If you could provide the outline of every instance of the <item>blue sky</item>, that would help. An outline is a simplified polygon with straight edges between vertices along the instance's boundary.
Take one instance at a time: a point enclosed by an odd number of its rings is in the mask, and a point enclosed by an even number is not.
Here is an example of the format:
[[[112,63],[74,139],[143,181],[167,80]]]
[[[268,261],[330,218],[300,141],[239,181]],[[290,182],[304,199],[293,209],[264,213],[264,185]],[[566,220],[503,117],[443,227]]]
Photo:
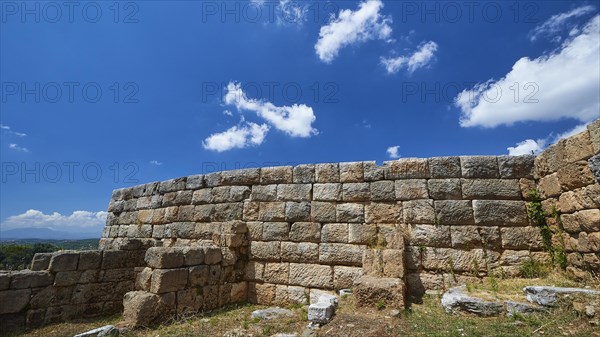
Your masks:
[[[324,2],[291,0],[255,1],[153,1],[105,2],[41,2],[2,1],[0,9],[1,149],[2,174],[0,218],[1,230],[22,227],[46,227],[70,231],[99,231],[113,188],[224,169],[308,163],[373,160],[380,162],[400,157],[424,157],[448,155],[536,153],[562,136],[581,130],[586,123],[600,116],[599,2],[558,1],[482,2],[390,1],[383,0]]]

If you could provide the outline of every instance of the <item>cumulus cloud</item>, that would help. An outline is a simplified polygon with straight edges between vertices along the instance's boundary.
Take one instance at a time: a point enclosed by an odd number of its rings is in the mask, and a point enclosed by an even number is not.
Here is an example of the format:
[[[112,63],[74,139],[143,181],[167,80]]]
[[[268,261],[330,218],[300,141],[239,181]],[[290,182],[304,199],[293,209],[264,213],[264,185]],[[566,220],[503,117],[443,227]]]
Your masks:
[[[358,8],[355,12],[349,9],[341,10],[337,17],[333,16],[328,24],[321,27],[318,40],[314,46],[316,53],[321,61],[328,63],[332,62],[339,54],[339,50],[344,47],[376,39],[389,40],[393,29],[390,26],[391,18],[381,14],[380,11],[383,7],[381,0],[368,0],[360,3]]]
[[[12,135],[19,137],[23,137],[27,136],[27,134],[19,132],[13,131],[10,126],[0,124],[0,130],[2,130],[5,134]]]
[[[392,159],[395,159],[400,158],[399,151],[400,146],[390,146],[392,147],[388,147],[386,151],[388,156]]]
[[[518,143],[513,147],[507,147],[508,154],[515,156],[529,154],[537,154],[541,152],[548,146],[553,144],[557,142],[561,139],[568,138],[581,132],[585,131],[587,124],[580,124],[571,129],[564,132],[556,135],[552,133],[546,137],[542,139],[535,140],[531,139],[527,139],[523,141]]]
[[[382,57],[381,62],[385,67],[389,74],[394,74],[398,72],[403,68],[407,68],[408,72],[411,73],[420,68],[425,67],[434,59],[434,54],[438,48],[438,44],[432,41],[421,44],[418,48],[412,55],[387,58]]]
[[[255,113],[260,117],[267,121],[270,125],[292,137],[308,137],[317,134],[317,130],[312,127],[312,124],[316,119],[312,108],[302,104],[295,104],[291,106],[276,106],[272,103],[256,99],[248,98],[241,88],[241,83],[236,83],[230,82],[227,87],[227,93],[225,94],[224,101],[226,105],[235,105],[238,110],[243,111],[250,111]]]
[[[568,24],[572,19],[586,15],[595,11],[595,7],[590,5],[586,5],[575,8],[568,12],[554,15],[546,21],[540,25],[535,27],[529,34],[530,41],[534,41],[541,37],[546,36],[551,36],[561,31],[568,27]]]
[[[106,219],[108,213],[103,211],[96,212],[84,211],[75,211],[69,215],[63,215],[57,212],[50,214],[45,214],[41,211],[33,209],[29,209],[24,213],[17,215],[8,217],[2,224],[3,229],[30,227],[41,228],[49,228],[57,230],[80,228],[96,228],[104,226]]]
[[[585,123],[599,117],[600,107],[600,76],[600,15],[597,15],[586,23],[579,33],[563,43],[557,51],[532,59],[523,57],[514,64],[511,71],[498,81],[491,80],[475,85],[472,89],[463,91],[456,96],[454,105],[461,109],[460,125],[464,127],[495,127],[501,125],[511,125],[516,122],[525,121],[551,121],[563,118],[575,119]]]
[[[266,135],[269,130],[269,126],[265,124],[259,125],[255,123],[247,122],[240,126],[234,126],[223,132],[213,134],[203,141],[203,147],[208,150],[222,152],[237,148],[243,148],[251,146],[257,146],[263,143]]]
[[[26,148],[19,145],[15,143],[10,143],[9,145],[9,149],[14,150],[19,152],[23,152],[27,153],[30,152],[29,149]]]

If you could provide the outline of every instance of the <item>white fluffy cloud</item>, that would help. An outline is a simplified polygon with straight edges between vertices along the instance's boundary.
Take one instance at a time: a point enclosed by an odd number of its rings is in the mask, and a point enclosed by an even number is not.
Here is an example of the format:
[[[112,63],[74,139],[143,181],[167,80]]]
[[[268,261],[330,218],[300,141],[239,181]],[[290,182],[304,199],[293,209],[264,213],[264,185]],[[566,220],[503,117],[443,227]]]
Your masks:
[[[579,33],[563,43],[557,51],[534,59],[523,57],[514,64],[511,71],[498,81],[491,80],[476,85],[473,89],[461,91],[455,99],[455,105],[461,109],[460,125],[464,127],[480,126],[485,127],[495,127],[502,124],[509,125],[521,121],[548,121],[569,118],[585,122],[591,121],[600,115],[600,39],[600,16],[596,16],[583,26]]]
[[[260,125],[246,121],[245,124],[241,126],[234,126],[224,132],[216,133],[205,139],[203,146],[205,149],[219,152],[227,151],[236,148],[243,148],[251,146],[256,146],[262,144],[266,135],[269,130],[269,126],[265,124]]]
[[[551,36],[557,33],[566,28],[567,24],[571,19],[583,16],[594,11],[596,8],[590,5],[586,5],[575,8],[568,12],[554,15],[542,24],[536,27],[530,32],[529,36],[531,41],[534,41],[543,36]]]
[[[421,44],[413,54],[409,56],[401,56],[393,58],[381,58],[381,62],[385,67],[389,74],[395,74],[403,68],[407,68],[408,72],[411,73],[420,68],[425,67],[433,60],[435,51],[436,52],[438,48],[437,42],[429,41]]]
[[[148,162],[150,163],[149,164],[157,166],[159,166],[163,165],[163,163],[158,161],[159,160],[152,160]]]
[[[276,106],[272,103],[260,100],[248,98],[242,89],[240,83],[228,83],[227,90],[224,99],[225,104],[230,105],[235,105],[238,110],[255,112],[260,117],[267,121],[270,125],[292,137],[308,137],[317,134],[317,130],[312,127],[312,124],[316,119],[312,108],[302,104],[295,104],[291,106]]]
[[[29,149],[26,148],[19,145],[15,143],[10,143],[9,146],[10,149],[13,150],[21,152],[25,152],[26,153],[30,152]]]
[[[38,210],[30,209],[24,213],[17,215],[8,217],[2,224],[3,229],[31,227],[40,228],[49,228],[57,230],[79,228],[96,228],[104,226],[106,219],[108,213],[103,211],[96,212],[84,211],[75,211],[70,215],[63,215],[57,212],[50,214],[45,214]]]
[[[13,135],[19,137],[23,137],[27,136],[27,134],[19,132],[13,131],[10,126],[0,124],[0,130],[3,130],[3,132],[9,135]]]
[[[388,155],[391,159],[396,159],[400,157],[399,152],[398,153],[400,146],[390,146],[392,147],[388,147],[386,151]]]
[[[567,138],[584,131],[586,128],[587,124],[582,124],[576,126],[573,128],[557,135],[551,134],[545,138],[536,140],[531,139],[527,139],[523,141],[518,143],[513,147],[507,147],[508,154],[515,156],[529,154],[537,154],[543,151],[546,147],[555,143],[559,141],[560,139]]]
[[[341,10],[337,17],[334,16],[327,25],[321,27],[318,40],[315,46],[315,51],[321,61],[328,63],[332,62],[338,55],[340,49],[347,46],[375,39],[389,40],[392,30],[390,26],[391,18],[381,15],[380,11],[383,7],[381,0],[367,0],[360,3],[358,8],[355,12],[349,9]]]

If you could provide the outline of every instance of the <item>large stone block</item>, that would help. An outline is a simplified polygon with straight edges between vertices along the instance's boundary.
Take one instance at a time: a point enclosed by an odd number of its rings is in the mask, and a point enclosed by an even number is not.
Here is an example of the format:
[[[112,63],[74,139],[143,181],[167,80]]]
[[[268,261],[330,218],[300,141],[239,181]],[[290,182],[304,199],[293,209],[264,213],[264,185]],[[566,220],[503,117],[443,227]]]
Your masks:
[[[561,185],[559,181],[557,172],[540,178],[538,185],[538,188],[542,197],[546,198],[550,197],[554,197],[560,195],[562,191]]]
[[[259,207],[259,220],[264,221],[285,221],[285,202],[261,202]]]
[[[146,263],[149,267],[154,268],[163,269],[174,268],[178,268],[184,265],[184,256],[182,248],[168,247],[151,247],[146,251],[145,258]]]
[[[429,168],[431,178],[461,178],[461,172],[460,157],[434,157],[428,159]]]
[[[322,263],[338,265],[349,265],[360,266],[362,262],[362,258],[364,246],[350,244],[336,243],[321,243],[319,246],[319,261]]]
[[[354,282],[360,278],[363,274],[362,268],[358,267],[338,266],[334,266],[334,288],[337,289],[351,288]]]
[[[305,263],[317,262],[319,259],[319,248],[318,244],[314,243],[306,242],[295,243],[291,242],[281,242],[281,257],[282,261],[288,262]]]
[[[265,282],[269,283],[284,284],[288,284],[289,267],[289,263],[266,263],[265,266],[263,278]]]
[[[313,288],[329,289],[333,288],[333,267],[329,266],[313,264],[304,264],[290,263],[289,282],[290,285],[296,285]]]
[[[154,269],[151,282],[151,292],[156,294],[160,294],[170,292],[177,291],[185,288],[187,284],[189,271],[188,268],[182,268],[178,269]]]
[[[462,193],[464,199],[485,199],[500,200],[504,199],[521,200],[521,192],[519,182],[517,179],[462,179]]]
[[[500,178],[505,179],[516,179],[523,178],[532,179],[533,177],[535,155],[523,155],[521,156],[500,156],[497,158],[498,162]]]
[[[396,180],[395,185],[396,200],[426,199],[429,197],[428,192],[427,185],[427,181],[424,179],[405,179],[401,180]]]
[[[221,176],[221,185],[250,185],[259,184],[260,180],[260,169],[256,168],[246,168],[248,169],[233,170],[220,172]]]
[[[369,183],[344,183],[342,186],[342,200],[347,201],[365,201],[370,200],[371,196],[370,195],[370,188]]]
[[[211,216],[211,221],[219,221],[217,222],[226,221],[241,220],[243,216],[243,203],[238,202],[236,203],[226,203],[218,204],[214,205],[214,210]]]
[[[588,124],[587,128],[590,135],[590,138],[593,151],[596,154],[600,153],[600,118],[592,122],[593,123]]]
[[[588,165],[596,181],[596,183],[600,184],[600,154],[599,154],[592,157],[588,160]]]
[[[387,203],[377,202],[372,202],[372,203],[365,205],[365,221],[368,223],[398,223],[402,221],[402,204],[394,202]]]
[[[323,183],[336,183],[340,181],[339,167],[337,163],[327,163],[323,164],[316,164],[315,166],[316,178],[316,182]]]
[[[39,271],[48,269],[50,261],[53,255],[53,253],[36,253],[33,258],[30,269],[33,271]]]
[[[251,200],[256,201],[275,201],[277,198],[277,185],[274,184],[270,185],[256,185],[252,186],[252,191],[250,196]]]
[[[266,222],[263,224],[262,235],[262,241],[279,241],[288,239],[289,229],[289,224],[286,222]]]
[[[271,184],[289,184],[293,182],[293,172],[291,166],[282,166],[280,167],[268,167],[260,169],[261,173],[260,181],[262,185]]]
[[[465,178],[484,178],[488,179],[495,178],[499,178],[499,171],[497,157],[493,156],[460,156],[462,177]]]
[[[31,293],[31,289],[21,289],[19,290],[10,290],[0,291],[0,314],[10,314],[19,312],[23,310],[28,304],[30,299]]]
[[[348,243],[361,244],[368,244],[376,237],[377,233],[377,226],[373,224],[369,223],[352,223],[348,225]]]
[[[312,242],[319,242],[321,237],[321,227],[320,223],[312,222],[296,222],[291,225],[289,236],[290,241],[301,242],[305,241]]]
[[[428,159],[414,158],[403,158],[398,160],[384,162],[384,169],[385,179],[391,180],[400,179],[425,179],[430,178]]]
[[[357,306],[368,307],[373,307],[379,303],[385,303],[386,307],[393,308],[403,308],[405,304],[404,301],[405,295],[404,283],[401,279],[395,278],[382,278],[367,276],[363,276],[354,283],[354,292],[353,292]]]
[[[250,257],[251,259],[267,261],[278,261],[280,258],[280,241],[265,242],[253,241],[250,244]]]
[[[54,253],[50,261],[49,268],[50,272],[69,271],[76,270],[78,265],[79,259],[79,253],[75,252],[66,251]]]
[[[340,182],[344,183],[351,182],[360,182],[364,181],[364,177],[363,164],[362,162],[349,162],[345,163],[339,163],[340,178]]]
[[[311,202],[286,202],[285,219],[287,221],[293,222],[294,221],[311,221]]]
[[[559,168],[557,172],[557,176],[561,186],[565,190],[571,190],[589,185],[595,183],[595,178],[588,165],[588,162],[584,160],[573,163],[569,163]]]
[[[411,224],[434,224],[436,216],[434,212],[434,205],[433,200],[425,199],[421,199],[419,200],[414,200],[406,201],[402,203],[404,219],[404,223]]]
[[[382,166],[378,166],[375,161],[370,161],[368,162],[363,162],[364,178],[364,180],[369,182],[383,180],[384,178],[384,170]]]
[[[316,181],[315,168],[315,164],[304,164],[293,167],[293,183],[302,183],[304,184],[309,183],[313,183]]]
[[[319,202],[315,201],[311,203],[311,217],[312,221],[317,222],[336,222],[336,203],[324,202]]]
[[[426,247],[423,253],[423,268],[430,270],[451,270],[464,272],[468,271],[472,272],[477,271],[483,271],[486,265],[486,252],[488,261],[489,263],[497,258],[493,251],[487,251],[484,253],[483,249],[478,249],[462,250],[447,248],[430,248]]]
[[[566,139],[565,140],[565,158],[567,162],[572,163],[582,160],[585,160],[591,157],[595,154],[592,144],[589,132],[587,130],[577,134]]]
[[[362,204],[354,203],[345,203],[341,204],[336,204],[336,217],[337,221],[342,222],[364,222],[364,207]]]
[[[37,271],[23,270],[21,271],[13,272],[10,276],[5,278],[7,283],[8,279],[12,279],[10,283],[10,288],[15,289],[34,288],[47,286],[53,283],[53,275],[46,271]],[[5,288],[4,289],[8,288],[8,286]]]
[[[528,223],[527,212],[525,202],[521,201],[486,200],[474,200],[473,205],[475,224],[490,226],[526,226]]]
[[[167,304],[162,300],[161,296],[143,291],[134,291],[126,293],[123,300],[124,311],[123,314],[124,321],[135,327],[147,327],[165,320],[170,309]]]
[[[259,202],[251,201],[246,201],[244,202],[243,211],[243,220],[246,221],[254,221],[258,220],[260,203]]]
[[[533,227],[503,227],[505,228],[500,228],[503,248],[507,249],[528,250],[539,250],[543,248],[543,241],[539,228]]]
[[[456,178],[454,179],[429,179],[427,183],[429,194],[431,198],[439,200],[445,200],[462,199],[461,184],[460,179]]]
[[[370,183],[370,194],[371,200],[376,201],[394,201],[396,196],[395,193],[395,185],[394,181],[389,181],[384,180],[380,181],[374,181]]]
[[[160,182],[160,184],[158,190],[160,194],[164,194],[169,192],[173,192],[177,191],[184,190],[186,185],[186,177],[181,177],[183,178],[177,178],[164,181]]]
[[[277,196],[278,200],[287,201],[310,201],[312,197],[311,195],[312,189],[312,184],[278,184],[277,187]]]
[[[594,184],[574,191],[570,191],[560,194],[559,200],[560,212],[565,213],[571,213],[575,211],[586,209],[600,208],[600,185]]]
[[[444,247],[450,247],[451,243],[450,226],[417,224],[418,225],[410,225],[409,241],[410,245],[417,246]]]
[[[450,226],[451,230],[452,248],[460,248],[471,249],[477,247],[483,247],[487,249],[498,249],[501,245],[499,228],[494,226],[489,227],[465,226]]]
[[[463,225],[474,224],[473,210],[470,201],[466,200],[435,200],[435,210],[437,219],[436,224],[452,225]]]
[[[202,188],[204,185],[204,175],[200,174],[196,175],[192,175],[187,177],[186,180],[186,187],[184,187],[188,190],[196,190]]]
[[[333,242],[348,243],[348,223],[328,223],[324,224],[321,230],[321,242]]]
[[[338,183],[324,183],[320,184],[314,184],[313,199],[319,201],[337,201],[342,199],[342,184]]]
[[[600,209],[591,209],[589,210],[584,210],[578,211],[572,214],[564,214],[560,216],[563,227],[566,231],[572,233],[576,233],[582,231],[589,232],[593,232],[600,231]]]

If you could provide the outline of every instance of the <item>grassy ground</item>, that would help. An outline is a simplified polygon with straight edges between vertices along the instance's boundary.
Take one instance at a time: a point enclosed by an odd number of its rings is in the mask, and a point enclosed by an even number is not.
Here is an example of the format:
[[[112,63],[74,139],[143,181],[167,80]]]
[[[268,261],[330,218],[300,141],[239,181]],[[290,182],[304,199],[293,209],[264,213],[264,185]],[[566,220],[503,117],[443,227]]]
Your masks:
[[[567,306],[557,308],[550,312],[528,316],[483,318],[464,315],[448,315],[440,305],[440,295],[424,296],[422,304],[412,304],[409,309],[401,311],[399,317],[390,316],[392,308],[366,308],[356,309],[352,297],[342,298],[334,319],[328,324],[316,331],[317,336],[369,337],[402,336],[541,336],[585,336],[600,337],[600,327],[592,323],[587,317],[583,317]],[[271,336],[279,332],[297,332],[300,337],[307,324],[307,307],[290,307],[294,313],[293,317],[271,321],[252,320],[250,316],[252,311],[265,306],[239,305],[222,309],[210,314],[178,319],[153,329],[141,329],[125,333],[129,337],[150,337],[225,336],[229,337],[246,336]],[[482,283],[466,285],[469,291],[478,293],[485,292],[494,298],[503,299],[509,298],[523,301],[522,288],[527,285],[539,285],[582,286],[556,274],[543,279],[492,279]],[[21,337],[58,337],[71,336],[107,324],[117,324],[121,317],[111,317],[104,319],[58,324],[15,335]],[[591,286],[598,289],[598,283]]]

